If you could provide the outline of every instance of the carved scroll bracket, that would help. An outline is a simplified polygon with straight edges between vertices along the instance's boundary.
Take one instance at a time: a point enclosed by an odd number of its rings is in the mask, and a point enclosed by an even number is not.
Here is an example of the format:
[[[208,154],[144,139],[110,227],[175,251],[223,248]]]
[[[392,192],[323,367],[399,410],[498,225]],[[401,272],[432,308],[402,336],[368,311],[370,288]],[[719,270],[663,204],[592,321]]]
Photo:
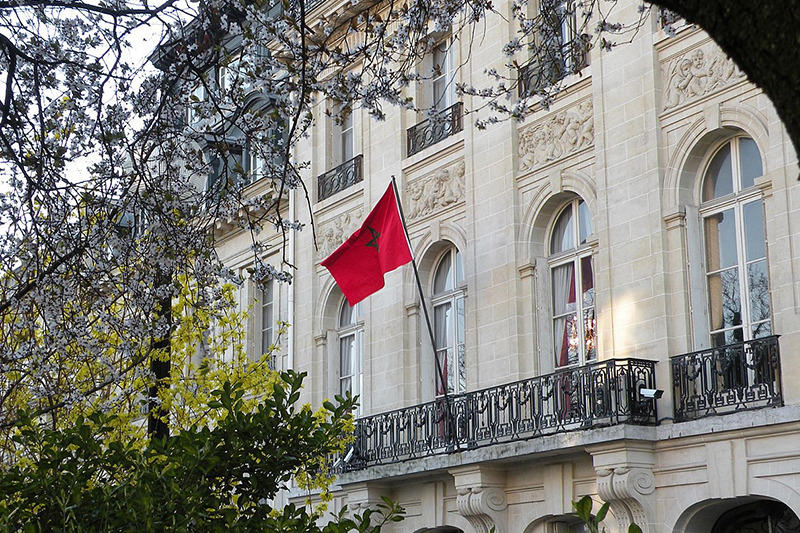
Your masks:
[[[597,488],[599,496],[609,504],[614,515],[617,519],[620,531],[626,531],[631,523],[635,523],[641,527],[643,532],[647,533],[651,531],[650,524],[655,522],[655,480],[652,468],[654,464],[654,451],[650,445],[638,443],[623,443],[612,446],[603,446],[591,451],[597,475]]]
[[[507,533],[507,499],[505,489],[504,473],[479,465],[450,470],[450,473],[454,476],[457,494],[457,511],[470,522],[478,533],[488,533],[493,530],[498,533]]]
[[[362,514],[366,509],[377,510],[379,505],[382,501],[382,495],[389,494],[389,488],[383,484],[361,482],[342,486],[347,495],[347,509],[351,517],[357,514]],[[373,523],[377,523],[380,518],[376,512],[372,517]]]

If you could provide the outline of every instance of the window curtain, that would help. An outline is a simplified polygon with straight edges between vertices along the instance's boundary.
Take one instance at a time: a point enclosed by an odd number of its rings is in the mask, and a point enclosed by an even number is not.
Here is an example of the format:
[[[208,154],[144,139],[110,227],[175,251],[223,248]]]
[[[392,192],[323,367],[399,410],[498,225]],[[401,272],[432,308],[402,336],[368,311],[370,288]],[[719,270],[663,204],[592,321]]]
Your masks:
[[[570,351],[569,336],[575,333],[570,331],[570,319],[574,318],[575,303],[576,301],[574,273],[574,263],[557,267],[552,270],[553,300],[553,313],[558,317],[554,319],[554,329],[555,351],[557,359],[557,366],[562,367],[571,363]],[[565,314],[572,310],[574,314]]]

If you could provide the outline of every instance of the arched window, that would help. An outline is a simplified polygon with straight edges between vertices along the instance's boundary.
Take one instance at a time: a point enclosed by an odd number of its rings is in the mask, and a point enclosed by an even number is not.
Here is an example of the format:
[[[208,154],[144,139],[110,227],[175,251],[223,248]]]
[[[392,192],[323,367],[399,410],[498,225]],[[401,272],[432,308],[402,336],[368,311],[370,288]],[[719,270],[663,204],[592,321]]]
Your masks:
[[[448,388],[448,393],[458,393],[466,391],[465,327],[464,292],[463,288],[464,280],[463,266],[460,252],[452,245],[440,258],[434,272],[432,301],[434,313],[434,327],[436,344],[437,372],[441,371]],[[442,381],[437,375],[436,380],[437,395],[443,394]]]
[[[561,210],[554,224],[550,241],[550,257],[549,261],[551,275],[553,334],[556,367],[580,364],[596,359],[596,325],[593,261],[590,248],[587,244],[587,239],[593,232],[590,213],[586,204],[581,198],[575,198]]]
[[[710,160],[703,179],[701,213],[705,246],[705,267],[709,312],[709,329],[713,346],[720,346],[771,335],[771,314],[762,201],[759,190],[754,186],[756,178],[762,175],[762,161],[757,145],[751,138],[736,137],[721,145]]]
[[[363,335],[363,324],[361,303],[352,308],[343,298],[338,315],[337,330],[339,345],[339,394],[343,396],[349,393],[353,396],[361,395],[362,386]]]

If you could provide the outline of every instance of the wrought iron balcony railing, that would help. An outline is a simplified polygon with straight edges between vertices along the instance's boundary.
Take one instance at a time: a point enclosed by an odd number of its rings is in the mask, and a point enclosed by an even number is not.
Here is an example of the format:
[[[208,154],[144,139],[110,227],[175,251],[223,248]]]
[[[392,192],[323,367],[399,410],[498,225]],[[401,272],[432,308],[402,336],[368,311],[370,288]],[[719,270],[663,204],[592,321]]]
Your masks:
[[[783,405],[780,370],[780,360],[778,336],[771,336],[739,343],[707,349],[671,358],[674,393],[674,418],[676,422],[764,407]]]
[[[356,420],[356,440],[346,454],[335,462],[335,470],[347,471],[505,442],[528,439],[533,437],[588,428],[625,423],[648,425],[657,423],[655,400],[641,397],[639,391],[643,388],[655,389],[655,365],[653,361],[629,359],[603,361],[488,389],[438,399],[430,402]]]
[[[463,113],[463,104],[460,102],[457,103],[439,112],[431,118],[421,122],[413,126],[407,130],[407,156],[409,157],[459,132],[463,129],[462,117]]]
[[[317,201],[321,201],[363,180],[362,167],[362,155],[358,155],[353,158],[317,177]]]
[[[550,50],[544,49],[540,55],[518,69],[518,91],[519,97],[531,96],[542,92],[570,74],[579,72],[588,65],[588,53],[591,40],[587,35],[580,35],[558,47],[554,47]]]

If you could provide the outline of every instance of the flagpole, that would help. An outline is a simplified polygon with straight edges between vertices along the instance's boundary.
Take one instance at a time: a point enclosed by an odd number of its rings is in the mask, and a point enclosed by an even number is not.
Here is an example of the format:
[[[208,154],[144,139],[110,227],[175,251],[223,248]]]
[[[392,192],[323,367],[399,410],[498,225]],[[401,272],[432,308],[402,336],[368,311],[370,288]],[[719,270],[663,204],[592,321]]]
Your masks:
[[[451,405],[450,398],[448,392],[448,385],[445,380],[443,370],[438,355],[436,341],[427,307],[425,300],[417,265],[416,260],[412,251],[412,264],[421,305],[427,326],[432,347],[436,369],[441,384],[446,406],[447,426],[452,441],[457,449],[459,448],[453,425]],[[399,196],[396,180],[394,175],[392,175],[392,185],[401,221],[410,251],[412,250],[401,202]]]

